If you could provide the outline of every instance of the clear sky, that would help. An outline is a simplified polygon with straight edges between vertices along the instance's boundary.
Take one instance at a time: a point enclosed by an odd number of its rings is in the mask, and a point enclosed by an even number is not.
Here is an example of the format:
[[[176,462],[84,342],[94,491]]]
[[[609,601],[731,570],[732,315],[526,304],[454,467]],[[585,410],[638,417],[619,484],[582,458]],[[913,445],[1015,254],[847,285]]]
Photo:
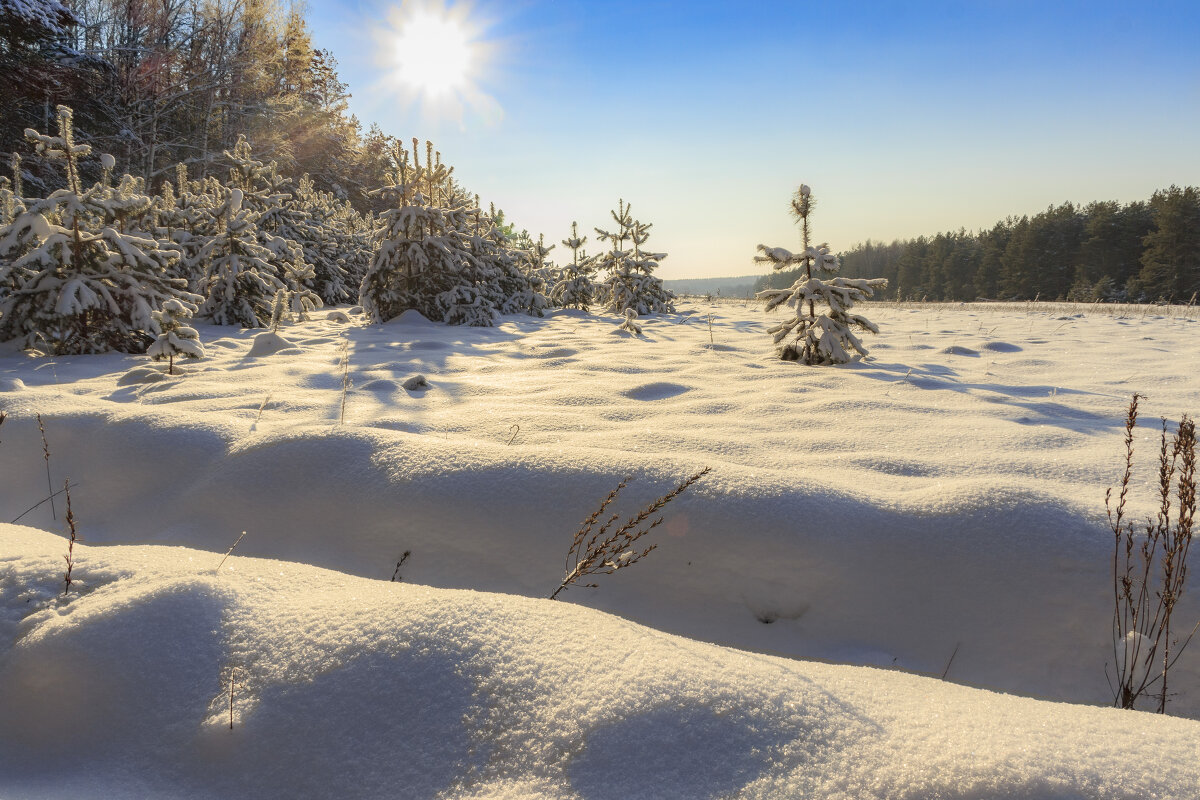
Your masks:
[[[503,208],[517,225],[558,243],[577,219],[583,231],[607,224],[619,197],[632,204],[634,216],[654,224],[650,246],[670,253],[659,272],[664,279],[762,273],[752,260],[757,243],[793,248],[799,238],[787,212],[788,199],[800,181],[810,184],[818,201],[813,234],[837,251],[869,238],[879,240],[988,226],[1010,214],[1034,213],[1065,201],[1146,199],[1158,187],[1200,184],[1200,2],[1073,2],[774,2],[531,0],[407,3],[384,0],[308,0],[315,44],[334,53],[360,119],[399,137],[432,139],[465,187]],[[438,97],[396,78],[404,27],[421,8],[466,30],[471,62],[466,85]]]

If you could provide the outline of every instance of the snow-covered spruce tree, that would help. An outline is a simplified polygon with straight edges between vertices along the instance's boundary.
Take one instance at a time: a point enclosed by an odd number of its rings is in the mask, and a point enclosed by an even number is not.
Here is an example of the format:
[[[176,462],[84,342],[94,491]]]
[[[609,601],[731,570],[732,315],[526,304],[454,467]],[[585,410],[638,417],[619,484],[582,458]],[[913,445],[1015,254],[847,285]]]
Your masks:
[[[427,142],[426,163],[421,167],[416,139],[411,157],[403,148],[396,148],[394,184],[373,192],[393,207],[379,215],[376,234],[379,244],[373,262],[363,281],[358,301],[373,322],[386,322],[413,308],[431,320],[490,327],[498,312],[479,283],[484,273],[471,249],[469,217],[471,212],[460,193],[448,191],[451,170],[433,159],[432,144]]]
[[[254,224],[258,241],[271,255],[270,261],[277,276],[283,276],[288,265],[303,257],[303,247],[284,233],[295,235],[301,213],[292,204],[293,187],[288,179],[280,175],[274,162],[265,165],[252,157],[251,147],[244,135],[239,137],[233,151],[225,151],[224,157],[231,162],[229,188],[240,189],[243,195],[242,207],[249,215]]]
[[[804,272],[791,288],[770,289],[757,294],[766,304],[766,312],[783,304],[795,308],[795,316],[770,329],[782,360],[801,361],[808,365],[825,365],[851,362],[868,354],[854,332],[853,328],[878,333],[878,327],[862,316],[848,312],[854,303],[872,297],[875,289],[887,287],[887,279],[850,279],[839,277],[823,280],[813,274],[832,275],[840,266],[827,244],[815,245],[810,244],[809,216],[815,204],[808,186],[802,184],[791,201],[791,209],[801,226],[803,252],[794,253],[782,248],[757,247],[762,254],[754,258],[756,262],[770,264],[775,271],[804,267]],[[816,302],[827,306],[828,310],[817,314]],[[783,341],[794,332],[795,341]]]
[[[471,216],[472,225],[469,237],[469,245],[481,271],[479,285],[489,302],[500,315],[522,313],[537,304],[529,279],[521,269],[519,254],[509,236],[502,211],[498,211],[492,203],[487,214],[482,213],[478,195]]]
[[[279,325],[286,321],[287,316],[290,303],[289,291],[285,288],[280,288],[276,293],[272,302],[271,317],[269,325],[273,332],[277,332]]]
[[[187,324],[196,307],[188,306],[177,300],[172,299],[164,302],[161,310],[152,312],[154,319],[158,323],[160,331],[156,339],[147,350],[147,354],[155,361],[168,359],[168,374],[174,374],[173,365],[176,357],[195,359],[203,357],[204,350],[196,330]]]
[[[220,187],[212,178],[205,182],[188,180],[187,167],[183,163],[176,165],[176,182],[164,181],[155,200],[157,215],[156,238],[178,251],[179,257],[175,267],[175,275],[186,280],[191,291],[200,291],[207,268],[200,255],[206,243],[220,232],[221,220],[216,211],[221,204]]]
[[[286,267],[284,274],[284,280],[288,287],[288,311],[298,321],[304,321],[308,319],[308,313],[322,307],[323,303],[319,295],[309,288],[315,280],[315,269],[305,261],[302,256],[298,253],[294,262]]]
[[[279,232],[281,236],[293,240],[302,247],[304,260],[312,268],[312,275],[304,284],[316,293],[324,303],[335,304],[348,301],[350,297],[348,286],[348,272],[344,253],[353,246],[345,226],[346,217],[339,214],[338,202],[331,194],[318,192],[308,175],[303,175],[294,191],[293,214],[284,220]]]
[[[243,207],[243,191],[237,188],[230,191],[226,200],[217,210],[223,228],[205,243],[198,257],[208,266],[200,286],[205,298],[199,314],[220,325],[238,325],[249,328],[265,327],[270,319],[272,302],[276,292],[286,285],[277,274],[273,254],[259,243],[254,211]]]
[[[556,245],[545,247],[544,235],[540,234],[537,242],[533,242],[527,232],[523,230],[521,239],[518,244],[518,251],[523,262],[523,270],[529,281],[531,292],[530,303],[524,310],[530,315],[540,317],[544,316],[544,310],[552,305],[549,296],[553,287],[557,282],[557,271],[553,263],[546,258]]]
[[[351,298],[357,301],[357,291],[371,265],[375,247],[373,222],[367,215],[358,213],[348,201],[336,199],[335,214],[339,232],[338,245],[338,262],[346,271],[346,286]]]
[[[101,155],[104,179],[84,191],[79,172],[79,159],[91,154],[90,146],[75,144],[71,108],[58,106],[58,136],[48,136],[28,128],[25,135],[43,159],[63,164],[67,186],[42,199],[31,200],[14,221],[0,248],[11,249],[12,241],[23,241],[26,251],[14,260],[0,259],[0,285],[16,286],[0,303],[0,340],[20,339],[26,347],[38,346],[53,353],[142,352],[160,330],[152,312],[171,298],[189,306],[200,299],[186,291],[184,282],[167,274],[178,254],[152,238],[121,230],[145,213],[152,203],[134,179],[123,179],[115,189],[109,182],[113,159]]]
[[[633,268],[637,277],[636,292],[641,303],[648,311],[638,313],[667,312],[674,312],[674,294],[666,289],[662,281],[653,274],[667,254],[646,251],[641,248],[648,241],[651,224],[634,220],[631,232],[631,240],[634,247],[633,254]]]
[[[597,269],[607,274],[602,283],[602,301],[609,312],[620,314],[627,308],[632,308],[640,315],[674,311],[674,297],[652,273],[666,254],[641,251],[641,247],[648,239],[650,225],[634,220],[630,213],[630,207],[621,200],[617,211],[610,212],[618,228],[614,231],[605,231],[599,228],[595,229],[601,240],[612,242],[612,249],[597,258]],[[626,243],[633,246],[626,250]]]
[[[11,156],[12,179],[0,178],[0,265],[10,265],[36,244],[36,225],[34,216],[25,214],[26,208],[22,193],[21,157],[15,151]],[[0,266],[0,274],[4,275],[0,286],[0,300],[6,297],[29,277],[28,270],[13,269],[8,266]]]
[[[563,268],[562,276],[552,290],[552,298],[554,302],[563,307],[580,309],[586,311],[593,302],[595,289],[591,280],[595,270],[592,261],[584,251],[581,257],[582,246],[587,242],[587,236],[579,237],[577,223],[573,221],[571,238],[562,240],[562,244],[572,250],[572,262]]]

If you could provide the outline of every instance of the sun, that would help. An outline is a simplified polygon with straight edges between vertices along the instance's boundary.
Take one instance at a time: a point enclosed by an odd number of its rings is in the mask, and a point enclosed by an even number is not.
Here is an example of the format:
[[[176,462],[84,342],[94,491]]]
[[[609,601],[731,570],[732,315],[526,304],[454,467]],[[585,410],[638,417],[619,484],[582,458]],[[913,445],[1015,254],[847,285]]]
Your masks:
[[[469,82],[473,61],[470,37],[460,21],[440,10],[426,9],[413,14],[402,22],[395,41],[395,62],[399,81],[408,87],[431,98],[437,98],[464,89]]]
[[[496,81],[502,46],[490,33],[498,23],[470,0],[405,0],[388,11],[388,25],[375,29],[376,61],[381,69],[373,91],[382,102],[416,110],[422,121],[434,123],[455,122],[462,128],[469,124],[493,125],[504,116],[500,105],[481,84]]]

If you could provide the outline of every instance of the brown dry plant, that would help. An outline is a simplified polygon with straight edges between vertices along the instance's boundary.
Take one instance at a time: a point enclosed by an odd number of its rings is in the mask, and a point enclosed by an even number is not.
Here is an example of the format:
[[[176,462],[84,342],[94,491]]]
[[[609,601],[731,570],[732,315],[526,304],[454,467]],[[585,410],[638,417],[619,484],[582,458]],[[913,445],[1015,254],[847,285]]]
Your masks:
[[[596,524],[607,508],[631,480],[627,476],[603,499],[597,509],[585,519],[574,536],[564,564],[564,577],[549,599],[554,600],[560,592],[572,585],[588,588],[597,588],[596,583],[577,583],[581,579],[590,575],[609,574],[635,564],[656,548],[657,544],[651,544],[643,549],[633,546],[643,537],[663,522],[664,518],[660,516],[645,524],[648,519],[712,469],[705,467],[682,482],[671,491],[652,502],[618,528],[610,531],[621,515],[614,513],[597,529]]]
[[[52,519],[57,519],[53,498],[55,494],[50,473],[50,455],[43,422],[39,412],[36,417],[43,446],[48,491],[51,504],[52,514]]]
[[[64,491],[66,498],[66,521],[69,534],[68,553],[64,556],[66,563],[66,571],[64,577],[64,596],[69,592],[72,581],[72,574],[74,563],[73,547],[78,539],[76,523],[71,504],[69,489],[69,479],[64,484]]]
[[[1114,507],[1111,487],[1106,493],[1105,504],[1114,540],[1112,571],[1114,605],[1112,631],[1115,676],[1109,677],[1116,707],[1133,709],[1141,697],[1156,697],[1156,711],[1166,713],[1169,672],[1200,627],[1199,621],[1182,640],[1172,637],[1173,613],[1184,591],[1196,504],[1196,437],[1194,420],[1184,414],[1174,435],[1168,438],[1167,421],[1162,419],[1157,484],[1158,513],[1140,529],[1124,517],[1133,465],[1133,431],[1137,421],[1140,396],[1135,394],[1127,411],[1125,426],[1125,458],[1120,490]]]

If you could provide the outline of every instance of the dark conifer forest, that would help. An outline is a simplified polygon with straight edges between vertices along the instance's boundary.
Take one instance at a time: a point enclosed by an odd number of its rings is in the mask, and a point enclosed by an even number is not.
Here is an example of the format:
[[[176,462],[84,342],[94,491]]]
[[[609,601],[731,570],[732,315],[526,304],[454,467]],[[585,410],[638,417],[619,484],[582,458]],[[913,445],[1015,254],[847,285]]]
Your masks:
[[[886,243],[868,240],[840,254],[844,276],[886,278],[890,284],[883,296],[893,299],[942,301],[1007,300],[1066,300],[1090,302],[1194,302],[1200,287],[1200,188],[1173,186],[1156,192],[1148,201],[1131,202],[1099,201],[1080,206],[1067,202],[1031,216],[1009,217],[986,230],[949,232]],[[756,290],[790,285],[796,275],[779,273],[759,279]]]

